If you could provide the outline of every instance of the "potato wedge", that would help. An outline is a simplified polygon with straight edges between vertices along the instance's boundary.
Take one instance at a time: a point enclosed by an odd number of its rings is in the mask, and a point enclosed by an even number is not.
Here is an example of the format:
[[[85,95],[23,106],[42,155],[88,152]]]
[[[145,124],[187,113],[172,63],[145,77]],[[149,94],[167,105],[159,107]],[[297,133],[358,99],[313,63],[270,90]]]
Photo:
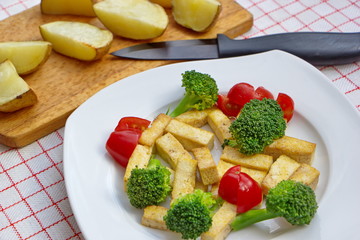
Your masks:
[[[164,8],[159,5],[146,0],[123,0],[121,1],[108,0],[94,4],[94,10],[98,18],[110,31],[116,35],[127,38],[139,40],[142,39],[149,39],[157,37],[163,34],[168,24],[169,20]]]
[[[22,108],[33,105],[37,102],[37,98],[34,92],[24,80],[18,74],[14,66],[10,60],[6,60],[0,64],[0,112],[11,112],[16,111]]]
[[[172,11],[175,21],[179,24],[185,27],[193,30],[197,32],[204,32],[210,29],[210,28],[215,22],[221,10],[221,3],[217,0],[172,0]]]
[[[94,4],[93,0],[41,0],[41,5],[40,3],[41,11],[42,13],[47,14],[52,14],[56,15],[61,14],[68,14],[72,15],[85,16],[94,17],[95,15],[93,8],[93,4]]]
[[[67,21],[56,21],[41,25],[40,30],[42,37],[47,41],[51,42],[55,51],[61,54],[81,60],[88,61],[96,60],[104,56],[108,52],[113,39],[113,35],[110,31],[101,29],[95,26],[86,23]]]
[[[28,74],[38,69],[42,64],[46,62],[52,50],[52,46],[50,42],[44,41],[26,41],[18,42],[15,41],[11,42],[0,42],[0,63],[8,59],[12,62],[16,69],[19,75]]]

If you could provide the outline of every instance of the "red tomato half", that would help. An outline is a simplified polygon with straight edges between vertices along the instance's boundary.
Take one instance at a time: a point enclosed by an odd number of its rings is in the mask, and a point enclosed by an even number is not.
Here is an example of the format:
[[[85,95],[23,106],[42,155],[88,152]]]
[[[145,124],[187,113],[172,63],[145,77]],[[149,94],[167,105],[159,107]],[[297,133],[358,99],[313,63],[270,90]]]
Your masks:
[[[241,172],[240,176],[239,189],[237,197],[237,213],[243,213],[251,209],[261,203],[263,195],[262,194],[262,190],[259,184],[252,178],[247,174],[243,172]]]
[[[128,163],[128,161],[134,150],[137,144],[140,137],[141,133],[139,130],[135,130],[125,129],[126,130],[116,131],[112,132],[109,138],[106,143],[106,148],[109,153],[121,166],[126,167]]]
[[[286,94],[284,93],[279,93],[277,99],[278,104],[279,104],[283,111],[284,115],[284,117],[287,121],[288,122],[292,119],[294,110],[294,102],[292,98]]]
[[[256,98],[255,97],[255,91],[253,86],[247,83],[237,83],[239,84],[235,84],[229,91],[227,97],[228,95],[229,100],[231,103],[235,103],[241,106],[242,107],[243,106],[252,99]]]
[[[226,201],[233,204],[237,204],[238,193],[237,190],[239,187],[240,176],[241,168],[240,166],[235,166],[231,168],[223,175],[223,176],[220,181],[218,192],[219,196]]]
[[[273,99],[274,99],[274,97],[272,93],[263,87],[262,86],[258,87],[255,91],[255,98],[261,100],[264,98]]]
[[[120,119],[116,128],[115,127],[115,131],[118,131],[126,129],[137,129],[141,131],[141,132],[147,128],[150,124],[151,123],[149,120],[141,118],[135,117],[124,117]]]
[[[221,198],[230,203],[237,205],[237,213],[243,213],[251,209],[261,203],[262,199],[262,190],[259,184],[248,175],[248,174],[241,172],[241,166],[234,166],[227,171],[223,176],[220,181],[218,193]]]
[[[234,117],[238,115],[240,111],[241,107],[239,105],[232,103],[229,102],[229,98],[227,96],[223,95],[218,95],[217,105],[220,110],[226,115],[228,116],[232,116]]]

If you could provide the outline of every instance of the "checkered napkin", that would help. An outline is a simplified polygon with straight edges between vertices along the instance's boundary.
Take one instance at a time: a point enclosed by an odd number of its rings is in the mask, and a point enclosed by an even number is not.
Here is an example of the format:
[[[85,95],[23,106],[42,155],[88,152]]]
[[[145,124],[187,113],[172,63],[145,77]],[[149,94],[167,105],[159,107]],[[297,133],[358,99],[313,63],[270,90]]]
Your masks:
[[[83,239],[82,235],[71,209],[64,184],[63,159],[63,143],[64,131],[61,129],[23,148],[15,149],[0,145],[0,240],[13,240],[22,239],[37,240],[51,239],[55,240],[72,239]],[[254,15],[254,25],[251,30],[239,38],[246,38],[281,32],[314,31],[347,32],[360,32],[360,1],[352,0],[321,0],[303,0],[299,1],[285,0],[236,0]],[[339,66],[317,67],[329,78],[329,82],[348,98],[354,107],[360,111],[360,62]],[[38,4],[41,0],[0,0],[0,20]]]

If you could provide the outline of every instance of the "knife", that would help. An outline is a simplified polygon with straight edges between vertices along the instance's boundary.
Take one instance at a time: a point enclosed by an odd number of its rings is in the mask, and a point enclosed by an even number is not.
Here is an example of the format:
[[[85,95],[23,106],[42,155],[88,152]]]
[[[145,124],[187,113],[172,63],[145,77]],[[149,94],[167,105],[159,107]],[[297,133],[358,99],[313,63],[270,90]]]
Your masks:
[[[111,53],[112,55],[123,58],[149,60],[194,60],[222,58],[240,56],[264,52],[275,49],[285,51],[297,56],[314,65],[328,65],[347,64],[360,60],[360,33],[311,32],[293,32],[291,33],[282,33],[269,35],[241,40],[233,40],[222,34],[218,34],[216,39],[205,39],[183,40],[145,43],[125,48]]]

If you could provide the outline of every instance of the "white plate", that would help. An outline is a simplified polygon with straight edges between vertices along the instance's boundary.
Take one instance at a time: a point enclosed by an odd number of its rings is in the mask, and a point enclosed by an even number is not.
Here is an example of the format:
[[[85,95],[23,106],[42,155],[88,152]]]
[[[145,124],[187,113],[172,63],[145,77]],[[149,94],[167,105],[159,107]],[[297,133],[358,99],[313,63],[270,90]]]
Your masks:
[[[314,166],[321,171],[320,181],[316,192],[319,205],[318,213],[309,226],[299,227],[291,227],[280,219],[267,221],[229,235],[227,239],[290,239],[358,239],[358,228],[360,224],[360,189],[357,185],[360,180],[360,116],[343,95],[331,85],[330,81],[315,68],[296,57],[280,51],[272,51],[250,56],[216,60],[188,62],[164,66],[137,74],[117,82],[97,93],[77,109],[68,119],[65,131],[64,154],[64,166],[66,186],[73,211],[84,236],[89,240],[134,239],[177,239],[181,235],[143,227],[140,223],[142,211],[131,207],[123,191],[122,178],[125,171],[113,162],[104,148],[106,140],[120,118],[126,116],[136,116],[151,119],[159,113],[165,111],[171,102],[173,104],[182,97],[184,90],[181,86],[181,74],[188,69],[210,74],[217,81],[220,91],[226,91],[236,82],[248,82],[256,86],[263,86],[271,91],[276,96],[278,92],[284,92],[293,97],[296,105],[296,111],[293,119],[289,124],[286,135],[308,140],[317,144]]]

